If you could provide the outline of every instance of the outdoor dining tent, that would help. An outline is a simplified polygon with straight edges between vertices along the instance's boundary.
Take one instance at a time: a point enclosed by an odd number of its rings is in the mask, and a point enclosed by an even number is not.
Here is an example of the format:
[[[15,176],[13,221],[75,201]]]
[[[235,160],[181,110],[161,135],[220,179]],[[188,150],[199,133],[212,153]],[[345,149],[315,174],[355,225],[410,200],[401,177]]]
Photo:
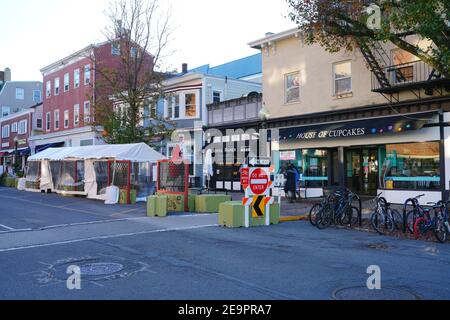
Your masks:
[[[157,161],[165,159],[163,155],[143,143],[138,144],[118,145],[101,145],[81,147],[51,148],[32,156],[28,158],[28,169],[26,186],[28,191],[45,191],[50,190],[57,193],[77,195],[85,195],[91,199],[105,199],[105,191],[108,186],[114,185],[123,190],[136,190],[137,198],[143,198],[151,194],[154,188],[153,169],[156,165]]]

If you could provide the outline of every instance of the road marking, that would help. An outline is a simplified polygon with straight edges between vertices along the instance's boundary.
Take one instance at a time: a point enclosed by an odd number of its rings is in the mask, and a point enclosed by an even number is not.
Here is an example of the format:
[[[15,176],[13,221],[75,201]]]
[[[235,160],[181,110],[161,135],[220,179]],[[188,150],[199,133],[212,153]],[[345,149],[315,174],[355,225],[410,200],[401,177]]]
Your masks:
[[[102,240],[133,236],[150,234],[168,232],[193,230],[212,227],[217,227],[217,224],[210,225],[206,225],[189,227],[179,228],[169,228],[146,231],[131,233],[118,234],[114,235],[100,236],[78,239],[63,241],[56,242],[43,244],[33,245],[0,249],[0,253],[5,252],[9,252],[30,249],[48,247],[69,244],[89,241],[98,240]]]
[[[72,223],[57,225],[47,226],[36,229],[34,230],[37,231],[42,231],[52,229],[62,228],[75,226],[79,226],[97,224],[105,223],[118,222],[130,221],[137,220],[137,218],[124,218],[122,219],[109,219],[92,221],[76,223]]]
[[[2,224],[0,224],[0,228],[1,227],[10,231],[16,230],[15,229]]]
[[[131,209],[123,211],[109,215],[112,217],[118,216],[126,214],[131,213],[136,211],[146,209],[144,208],[133,208],[135,209]]]
[[[24,232],[33,231],[33,229],[29,228],[25,228],[27,229],[15,229],[7,231],[2,231],[1,230],[0,235],[3,234],[8,234],[15,233]]]

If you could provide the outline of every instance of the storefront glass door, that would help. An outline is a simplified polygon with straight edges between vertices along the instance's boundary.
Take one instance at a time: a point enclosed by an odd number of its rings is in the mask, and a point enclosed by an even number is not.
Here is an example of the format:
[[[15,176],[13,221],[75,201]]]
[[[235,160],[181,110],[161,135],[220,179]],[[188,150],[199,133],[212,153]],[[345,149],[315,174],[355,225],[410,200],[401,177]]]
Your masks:
[[[377,148],[373,147],[374,148],[369,148],[347,149],[346,154],[346,179],[347,187],[358,194],[365,195],[375,196],[377,191],[378,183],[378,163]]]

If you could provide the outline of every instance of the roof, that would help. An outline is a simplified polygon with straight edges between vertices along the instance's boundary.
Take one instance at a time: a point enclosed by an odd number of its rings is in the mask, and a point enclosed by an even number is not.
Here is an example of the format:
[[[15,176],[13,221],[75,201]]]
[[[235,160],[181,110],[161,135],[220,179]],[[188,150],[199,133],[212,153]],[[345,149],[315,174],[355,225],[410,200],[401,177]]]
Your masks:
[[[298,27],[295,28],[283,31],[279,33],[273,34],[269,34],[263,38],[253,41],[248,44],[251,47],[255,49],[260,49],[266,45],[281,40],[293,37],[294,36],[299,36],[301,32]]]
[[[234,78],[234,79],[238,79],[246,77],[253,75],[262,73],[262,57],[261,52],[253,55],[232,61],[213,67],[208,64],[189,70],[188,73],[198,73],[207,75],[211,75]]]
[[[79,147],[55,148],[50,148],[43,151],[28,158],[28,161],[51,160],[65,160],[74,159],[78,160],[97,159],[113,159],[119,161],[148,162],[154,163],[167,158],[163,155],[151,148],[146,143],[140,143],[138,144],[116,145],[102,145]]]

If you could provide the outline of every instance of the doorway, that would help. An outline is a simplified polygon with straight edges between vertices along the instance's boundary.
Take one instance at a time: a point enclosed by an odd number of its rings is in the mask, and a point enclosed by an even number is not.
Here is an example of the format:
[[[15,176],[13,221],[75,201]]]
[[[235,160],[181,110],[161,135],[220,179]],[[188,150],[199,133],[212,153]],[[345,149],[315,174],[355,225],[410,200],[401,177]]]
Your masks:
[[[358,194],[369,196],[376,196],[378,185],[379,164],[378,157],[377,147],[366,147],[362,148],[355,148],[347,149],[345,154],[346,172],[346,184],[349,189]]]

